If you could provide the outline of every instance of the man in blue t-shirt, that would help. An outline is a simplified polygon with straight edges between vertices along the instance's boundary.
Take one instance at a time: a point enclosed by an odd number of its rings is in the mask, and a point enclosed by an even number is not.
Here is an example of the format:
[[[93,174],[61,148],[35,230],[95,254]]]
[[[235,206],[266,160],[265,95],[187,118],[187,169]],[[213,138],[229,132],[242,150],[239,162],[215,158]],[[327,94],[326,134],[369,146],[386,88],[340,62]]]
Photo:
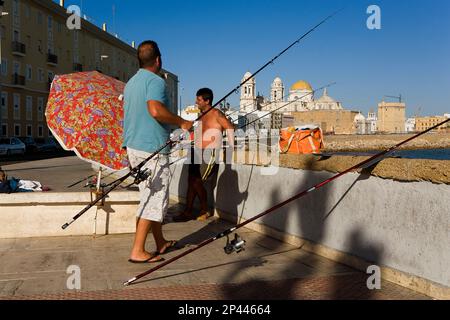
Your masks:
[[[138,46],[138,56],[140,67],[139,71],[130,79],[125,88],[124,97],[124,140],[123,147],[127,149],[130,166],[135,167],[165,144],[169,138],[169,125],[175,125],[185,130],[192,128],[192,122],[185,120],[169,111],[166,107],[168,103],[166,82],[159,76],[162,66],[161,55],[157,43],[153,41],[145,41]],[[146,163],[142,170],[147,169],[151,173],[146,181],[139,183],[140,199],[140,204],[137,212],[136,233],[129,261],[135,263],[156,262],[165,260],[160,256],[176,245],[176,241],[167,241],[164,237],[162,231],[162,223],[168,208],[169,200],[169,185],[170,175],[168,153],[167,148]],[[147,235],[151,229],[156,245],[156,252],[150,253],[145,250],[145,244]]]

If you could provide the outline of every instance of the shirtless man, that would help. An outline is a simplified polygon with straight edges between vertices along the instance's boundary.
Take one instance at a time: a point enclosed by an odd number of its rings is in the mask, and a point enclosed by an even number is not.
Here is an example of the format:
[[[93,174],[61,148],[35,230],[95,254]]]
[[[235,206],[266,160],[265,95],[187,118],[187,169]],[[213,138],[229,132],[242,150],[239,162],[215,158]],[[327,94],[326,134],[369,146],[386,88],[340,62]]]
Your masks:
[[[204,186],[204,182],[216,175],[218,170],[219,153],[222,148],[222,141],[223,133],[226,129],[229,146],[229,150],[233,150],[234,142],[234,126],[220,110],[212,109],[213,93],[211,89],[203,88],[196,93],[196,104],[204,116],[200,119],[200,124],[196,129],[194,136],[194,142],[195,148],[191,148],[190,153],[191,160],[189,167],[188,187],[186,199],[187,202],[185,210],[179,215],[174,217],[174,221],[187,221],[193,218],[193,204],[197,195],[199,197],[201,208],[200,214],[197,220],[204,220],[213,215],[208,211],[207,200],[207,194]]]

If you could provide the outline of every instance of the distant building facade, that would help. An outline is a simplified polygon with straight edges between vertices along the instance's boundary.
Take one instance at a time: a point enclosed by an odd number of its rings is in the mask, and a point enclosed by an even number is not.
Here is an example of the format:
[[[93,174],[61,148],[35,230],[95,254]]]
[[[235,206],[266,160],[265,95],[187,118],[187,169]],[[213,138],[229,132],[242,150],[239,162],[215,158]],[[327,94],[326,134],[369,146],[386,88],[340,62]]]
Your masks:
[[[449,117],[443,116],[439,116],[421,117],[417,117],[415,118],[416,130],[418,132],[426,130],[444,121]],[[448,132],[450,131],[450,127],[449,123],[446,124],[441,126],[436,129],[435,131],[440,132]]]
[[[306,112],[293,112],[291,113],[294,118],[294,122],[295,126],[300,125],[314,124],[321,127],[324,133],[333,134],[356,134],[356,124],[355,119],[360,113],[355,111],[343,110],[313,110]]]
[[[416,131],[416,119],[414,118],[408,118],[405,123],[405,130],[407,133],[411,133]]]
[[[381,133],[405,133],[405,126],[406,116],[405,118],[406,105],[405,103],[397,102],[387,102],[383,101],[378,104],[378,112],[377,127],[377,131]]]
[[[324,132],[340,134],[351,134],[356,132],[355,118],[358,112],[345,110],[340,102],[329,96],[326,88],[324,88],[321,98],[315,99],[313,87],[306,81],[300,80],[293,84],[286,94],[283,82],[278,76],[273,81],[270,88],[270,98],[267,99],[257,93],[256,86],[256,80],[253,78],[247,81],[241,89],[240,106],[241,117],[250,112],[254,113],[263,111],[268,112],[272,112],[270,122],[267,117],[261,117],[261,124],[256,127],[268,129],[269,123],[272,129],[278,129],[290,126],[296,126],[308,124],[315,124],[321,126]],[[242,79],[242,83],[251,77],[251,73],[247,72]]]

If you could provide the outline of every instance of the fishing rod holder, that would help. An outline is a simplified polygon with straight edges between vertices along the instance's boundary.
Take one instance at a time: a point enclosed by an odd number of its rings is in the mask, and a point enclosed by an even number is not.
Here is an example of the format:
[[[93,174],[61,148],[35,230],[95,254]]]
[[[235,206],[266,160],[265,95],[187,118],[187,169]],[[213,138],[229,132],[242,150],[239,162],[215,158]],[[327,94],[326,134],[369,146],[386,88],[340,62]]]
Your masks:
[[[105,195],[104,185],[101,185],[100,188],[98,188],[94,185],[95,186],[91,186],[90,189],[91,203],[101,198]],[[103,207],[105,204],[105,198],[104,198],[95,205],[98,207]]]
[[[226,254],[230,254],[234,252],[238,253],[246,249],[244,248],[246,241],[241,238],[238,234],[235,234],[235,236],[233,240],[231,241],[230,242],[229,235],[227,235],[227,243],[225,247],[224,246],[224,251]]]

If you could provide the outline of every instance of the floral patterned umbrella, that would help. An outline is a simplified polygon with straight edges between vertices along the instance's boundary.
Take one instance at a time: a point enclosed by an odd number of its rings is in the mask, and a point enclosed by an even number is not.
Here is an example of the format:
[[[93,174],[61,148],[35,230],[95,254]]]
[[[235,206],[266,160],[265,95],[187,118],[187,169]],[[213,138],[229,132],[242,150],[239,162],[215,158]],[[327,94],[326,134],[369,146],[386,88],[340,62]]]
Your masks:
[[[121,148],[122,141],[124,111],[121,96],[124,90],[125,83],[95,71],[92,72],[82,72],[56,76],[53,80],[45,113],[49,129],[61,145],[67,150],[74,151],[81,159],[115,170],[127,169],[128,163],[125,150]]]

